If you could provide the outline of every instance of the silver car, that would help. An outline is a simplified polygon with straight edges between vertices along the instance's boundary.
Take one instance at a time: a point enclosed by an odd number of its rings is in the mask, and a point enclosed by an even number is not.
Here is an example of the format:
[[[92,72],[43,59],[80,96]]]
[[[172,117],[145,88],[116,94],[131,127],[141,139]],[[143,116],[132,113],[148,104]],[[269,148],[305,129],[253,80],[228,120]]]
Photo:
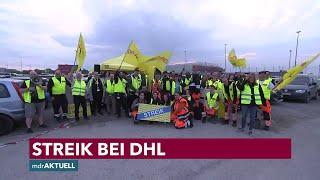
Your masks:
[[[25,116],[24,111],[24,104],[22,95],[20,91],[20,86],[23,81],[19,80],[7,79],[0,79],[0,135],[8,133],[12,130],[14,123],[15,122],[20,121],[24,121]]]

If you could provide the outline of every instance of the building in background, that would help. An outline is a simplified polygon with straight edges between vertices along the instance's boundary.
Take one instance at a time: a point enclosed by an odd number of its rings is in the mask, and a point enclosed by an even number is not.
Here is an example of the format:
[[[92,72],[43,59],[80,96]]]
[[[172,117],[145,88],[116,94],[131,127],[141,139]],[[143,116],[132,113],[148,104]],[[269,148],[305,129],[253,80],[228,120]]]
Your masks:
[[[75,68],[76,65],[63,64],[59,64],[57,69],[61,71],[61,73],[66,75],[70,72],[71,72],[73,68]]]
[[[166,68],[166,71],[175,71],[176,73],[180,73],[183,69],[184,67],[185,71],[186,72],[191,72],[195,73],[199,72],[204,73],[210,73],[215,72],[224,71],[224,69],[215,64],[203,62],[189,62],[185,63],[176,63],[168,64]]]

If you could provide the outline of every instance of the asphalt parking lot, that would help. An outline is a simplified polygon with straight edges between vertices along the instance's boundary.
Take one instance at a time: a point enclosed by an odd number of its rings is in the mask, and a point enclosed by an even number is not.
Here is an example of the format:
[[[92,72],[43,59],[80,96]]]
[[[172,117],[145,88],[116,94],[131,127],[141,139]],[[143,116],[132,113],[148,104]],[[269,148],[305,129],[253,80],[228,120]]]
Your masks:
[[[293,102],[283,102],[277,105],[273,106],[273,126],[270,131],[254,130],[254,137],[288,137],[292,138],[292,160],[79,160],[79,172],[29,172],[28,167],[28,141],[23,141],[16,144],[0,148],[1,170],[1,174],[0,179],[75,179],[188,179],[269,179],[319,179],[320,173],[319,169],[320,167],[320,133],[319,129],[320,125],[320,101],[313,100],[308,104]],[[15,131],[8,135],[0,137],[0,144],[18,141],[43,133],[40,137],[99,138],[117,137],[121,138],[178,137],[186,137],[190,138],[195,137],[215,138],[230,137],[240,137],[242,138],[249,137],[246,133],[237,132],[235,128],[230,125],[223,125],[219,123],[208,123],[204,124],[196,121],[194,128],[190,129],[177,130],[171,124],[155,123],[151,124],[147,123],[143,123],[136,125],[129,119],[118,119],[112,116],[99,116],[96,118],[91,118],[88,122],[82,121],[78,124],[67,128],[55,128],[60,125],[52,120],[52,111],[47,110],[46,119],[49,129],[44,129],[34,128],[35,134],[26,134],[23,126],[17,128]]]

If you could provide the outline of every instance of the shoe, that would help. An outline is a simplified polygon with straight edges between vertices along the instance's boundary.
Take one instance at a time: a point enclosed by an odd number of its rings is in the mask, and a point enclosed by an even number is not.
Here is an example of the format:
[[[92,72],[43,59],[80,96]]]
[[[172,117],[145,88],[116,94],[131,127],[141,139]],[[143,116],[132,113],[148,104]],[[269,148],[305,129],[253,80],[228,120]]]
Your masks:
[[[75,118],[76,122],[77,121],[81,120],[79,118]]]
[[[269,126],[264,126],[264,130],[269,131]]]
[[[62,119],[64,120],[68,120],[68,117],[67,116],[63,116]]]
[[[244,128],[238,128],[239,133],[240,132],[244,132]]]
[[[253,136],[253,132],[251,131],[249,131],[248,134],[249,136]]]
[[[48,126],[47,125],[43,123],[44,124],[39,125],[40,128],[47,128]]]
[[[103,112],[97,112],[101,115],[104,115]]]
[[[54,118],[57,122],[61,122],[61,117],[54,117]]]
[[[29,134],[33,133],[33,131],[30,127],[29,129],[28,127],[27,132]]]
[[[85,120],[89,120],[89,117],[84,117]]]
[[[202,118],[202,123],[206,123],[206,118],[204,118],[206,117]]]
[[[237,126],[237,122],[235,121],[233,121],[232,126],[235,127]]]
[[[224,125],[225,125],[229,124],[229,120],[224,120]]]

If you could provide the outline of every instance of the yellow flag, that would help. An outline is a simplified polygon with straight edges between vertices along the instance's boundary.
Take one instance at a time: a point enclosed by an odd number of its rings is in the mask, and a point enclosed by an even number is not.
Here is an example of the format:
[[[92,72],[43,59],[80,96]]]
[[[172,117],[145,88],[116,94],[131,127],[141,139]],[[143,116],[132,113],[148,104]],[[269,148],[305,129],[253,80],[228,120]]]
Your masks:
[[[246,67],[246,59],[244,58],[240,58],[238,59],[235,53],[235,51],[233,48],[229,53],[228,57],[229,61],[234,67],[238,67],[243,68],[241,67]]]
[[[301,64],[295,67],[288,70],[287,73],[285,73],[281,81],[274,87],[273,91],[275,91],[280,90],[284,88],[294,80],[300,72],[301,72],[310,64],[316,59],[320,56],[320,53],[318,53],[315,55],[310,57],[305,61]]]
[[[76,64],[78,65],[77,72],[81,69],[84,63],[84,62],[86,55],[86,51],[84,39],[81,33],[80,34],[77,50],[76,53]]]
[[[130,43],[128,48],[125,54],[123,61],[124,62],[131,64],[135,66],[138,66],[139,62],[138,62],[142,55],[138,47],[134,41],[130,41],[132,42]]]
[[[149,59],[145,61],[140,63],[139,66],[142,70],[143,69],[148,76],[148,82],[151,82],[153,81],[155,69],[157,69],[162,72],[164,71],[168,62],[168,60],[171,56],[172,55],[170,52],[166,51],[157,56],[152,57]],[[148,83],[150,84],[152,83]]]

